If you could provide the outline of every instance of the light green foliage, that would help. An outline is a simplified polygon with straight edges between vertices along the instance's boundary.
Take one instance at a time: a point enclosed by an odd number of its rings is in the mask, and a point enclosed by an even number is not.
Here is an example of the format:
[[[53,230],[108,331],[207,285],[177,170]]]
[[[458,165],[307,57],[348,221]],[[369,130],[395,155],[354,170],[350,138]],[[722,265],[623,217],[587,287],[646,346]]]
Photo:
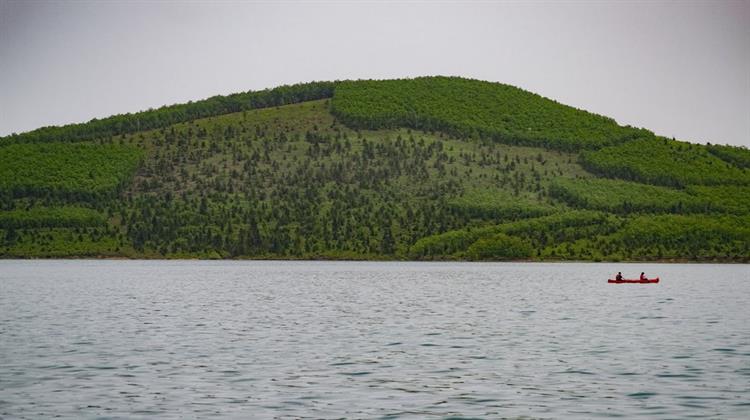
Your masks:
[[[485,189],[479,190],[475,189],[453,199],[449,200],[448,204],[454,209],[471,218],[491,220],[513,219],[542,216],[556,211],[555,207],[545,202],[532,198],[515,196],[505,190]]]
[[[717,216],[707,217],[703,215],[642,215],[623,220],[621,225],[610,232],[583,236],[576,239],[554,243],[542,250],[540,257],[544,259],[566,259],[579,260],[583,259],[604,260],[650,260],[739,261],[746,262],[750,261],[750,219],[746,216]]]
[[[597,245],[582,247],[574,252],[571,245],[583,239],[596,238],[617,231],[622,225],[622,219],[606,213],[582,210],[560,213],[536,219],[524,220],[507,224],[502,226],[502,231],[507,234],[523,238],[530,243],[535,252],[536,258],[545,259],[586,260],[597,259]],[[562,250],[555,250],[556,247],[563,247]]]
[[[648,213],[671,212],[700,211],[709,209],[706,203],[700,199],[683,191],[674,189],[626,181],[598,178],[581,179],[559,178],[552,183],[550,194],[566,202],[572,206],[620,213],[643,212]]]
[[[746,214],[750,213],[750,185],[746,186],[736,186],[732,185],[716,186],[700,186],[696,185],[687,187],[687,191],[707,206],[715,211],[739,214]]]
[[[694,244],[701,246],[715,245],[715,242],[738,240],[750,243],[750,217],[744,216],[720,216],[712,218],[708,218],[696,215],[661,215],[657,216],[639,216],[629,220],[621,230],[614,235],[620,238],[629,246],[649,245]]]
[[[522,239],[499,233],[487,238],[482,238],[473,243],[467,250],[466,255],[474,260],[505,260],[524,259],[530,257],[533,251],[531,246]]]
[[[494,225],[481,228],[452,230],[444,233],[424,237],[416,241],[409,249],[409,257],[416,259],[439,259],[449,257],[457,257],[469,248],[473,243],[482,238],[490,236],[499,232],[499,227]]]
[[[727,163],[709,153],[705,146],[687,143],[656,137],[647,137],[594,151],[583,152],[581,156],[584,167],[592,172],[609,177],[631,180],[660,185],[680,187],[693,184],[706,185],[733,184],[745,185],[750,184],[750,172]]]
[[[641,216],[629,220],[621,230],[609,236],[608,240],[622,243],[628,258],[648,259],[659,258],[710,259],[728,260],[737,259],[747,261],[750,257],[750,216],[716,216],[709,218],[701,216],[679,215]]]
[[[717,213],[744,214],[750,213],[750,186],[727,185],[717,186],[692,185],[683,190],[626,181],[602,178],[574,179],[567,178],[557,178],[550,187],[551,196],[558,198],[575,207],[603,210],[616,213]]]
[[[593,226],[599,229],[599,233],[609,232],[617,228],[620,218],[600,211],[577,210],[573,211],[563,212],[533,219],[523,220],[505,224],[501,226],[501,231],[511,235],[521,236],[537,240],[544,245],[552,239],[559,242],[569,241],[578,237],[587,235],[586,228]]]
[[[94,198],[115,193],[130,179],[143,155],[142,151],[135,147],[111,144],[104,145],[84,143],[48,143],[44,144],[16,144],[0,147],[0,191],[16,196],[69,196],[73,198]]]
[[[65,227],[105,226],[106,220],[102,214],[92,209],[74,206],[61,206],[59,207],[34,207],[27,209],[18,209],[0,212],[0,228],[16,228]]]
[[[461,137],[484,137],[507,143],[540,146],[565,150],[600,147],[647,134],[646,130],[620,126],[612,119],[573,108],[509,85],[452,77],[424,77],[414,79],[342,82],[336,87],[332,103],[334,115],[350,126],[369,129],[405,127],[427,130],[439,130]]]

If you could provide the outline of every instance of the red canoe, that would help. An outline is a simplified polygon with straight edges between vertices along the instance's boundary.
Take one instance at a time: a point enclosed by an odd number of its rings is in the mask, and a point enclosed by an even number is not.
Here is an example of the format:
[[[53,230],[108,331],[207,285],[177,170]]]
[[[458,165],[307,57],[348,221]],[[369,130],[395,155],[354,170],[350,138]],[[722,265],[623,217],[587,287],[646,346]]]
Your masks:
[[[608,283],[618,283],[616,284],[625,283],[639,283],[643,284],[652,283],[659,283],[659,279],[658,277],[656,278],[643,280],[637,279],[624,279],[620,280],[610,279],[609,278]]]

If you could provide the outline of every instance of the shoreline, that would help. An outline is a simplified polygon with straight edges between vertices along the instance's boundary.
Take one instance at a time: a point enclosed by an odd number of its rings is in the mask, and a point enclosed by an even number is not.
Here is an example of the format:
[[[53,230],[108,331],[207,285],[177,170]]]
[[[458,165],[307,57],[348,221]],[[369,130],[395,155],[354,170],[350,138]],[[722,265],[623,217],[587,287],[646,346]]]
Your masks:
[[[444,259],[423,260],[390,258],[328,258],[319,256],[315,258],[275,258],[267,256],[255,258],[251,257],[231,258],[203,258],[197,257],[193,258],[145,257],[110,256],[84,256],[44,257],[29,256],[25,257],[11,256],[0,256],[0,260],[11,261],[77,260],[84,261],[222,261],[226,262],[235,261],[239,262],[250,261],[283,262],[384,262],[388,263],[397,262],[449,263],[553,263],[557,264],[600,263],[643,264],[750,264],[750,260],[703,260],[679,259],[631,260],[566,260],[544,259],[502,260],[484,260]]]

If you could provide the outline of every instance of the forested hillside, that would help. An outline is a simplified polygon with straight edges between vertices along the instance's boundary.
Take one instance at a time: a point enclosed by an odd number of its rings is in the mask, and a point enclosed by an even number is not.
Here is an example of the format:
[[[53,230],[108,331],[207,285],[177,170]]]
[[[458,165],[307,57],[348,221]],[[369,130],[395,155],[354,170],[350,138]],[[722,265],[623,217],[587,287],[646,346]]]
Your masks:
[[[656,137],[647,130],[620,126],[612,119],[569,107],[511,86],[459,78],[434,77],[409,80],[318,82],[221,97],[62,127],[49,127],[0,139],[0,255],[7,257],[275,258],[537,260],[652,260],[749,261],[750,255],[750,173],[747,149],[725,146],[703,146]]]
[[[427,130],[438,130],[462,138],[486,138],[505,143],[537,146],[572,151],[612,144],[651,134],[647,130],[620,126],[612,119],[573,108],[509,85],[452,77],[424,77],[409,80],[364,81],[344,82],[337,85],[333,102],[332,111],[341,121],[353,127],[369,129],[404,127]]]

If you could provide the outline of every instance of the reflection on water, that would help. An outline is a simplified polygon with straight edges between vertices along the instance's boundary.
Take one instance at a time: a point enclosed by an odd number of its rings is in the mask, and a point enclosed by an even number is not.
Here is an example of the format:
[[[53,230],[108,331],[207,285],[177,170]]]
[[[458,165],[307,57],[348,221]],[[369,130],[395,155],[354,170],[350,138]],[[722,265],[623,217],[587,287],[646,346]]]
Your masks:
[[[591,417],[742,417],[750,411],[750,328],[746,324],[750,294],[750,272],[747,265],[514,264],[304,262],[0,261],[0,418],[37,418],[58,415],[71,418],[116,417],[240,417],[385,418],[447,416],[572,418]],[[606,284],[607,277],[618,271],[659,275],[663,282],[655,285]]]

